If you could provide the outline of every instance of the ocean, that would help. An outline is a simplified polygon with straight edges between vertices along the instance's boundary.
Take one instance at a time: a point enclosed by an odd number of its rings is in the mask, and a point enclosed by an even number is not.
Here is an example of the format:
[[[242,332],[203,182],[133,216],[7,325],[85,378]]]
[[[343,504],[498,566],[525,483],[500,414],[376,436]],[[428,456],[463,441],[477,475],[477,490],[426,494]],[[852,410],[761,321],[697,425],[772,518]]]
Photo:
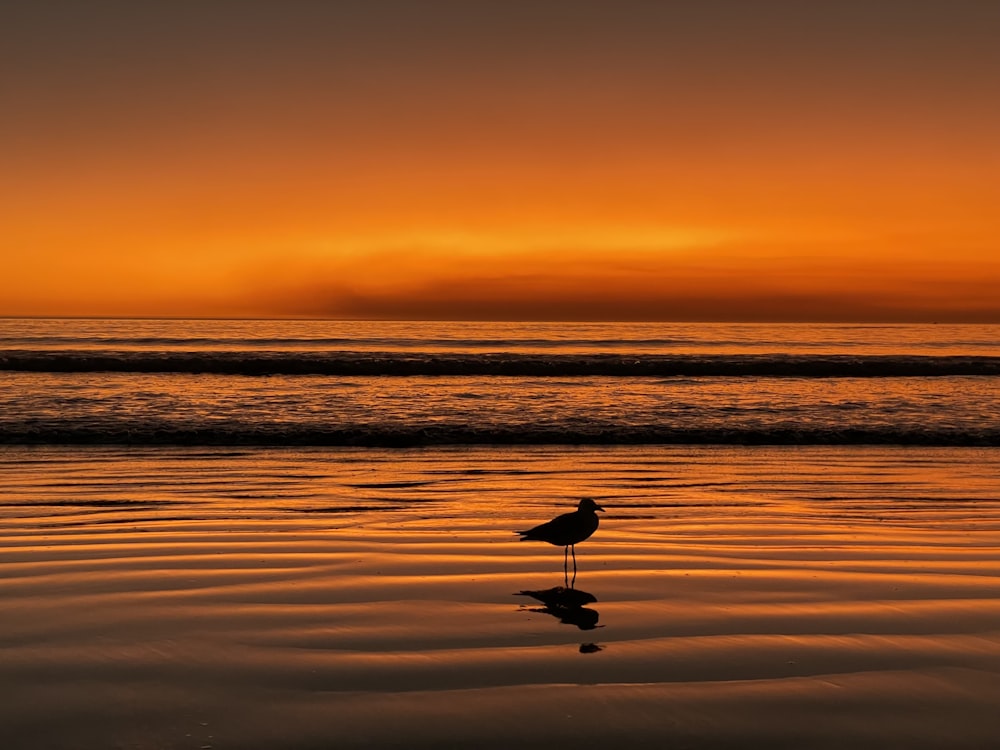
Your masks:
[[[10,748],[437,748],[441,747],[992,748],[1000,726],[1000,326],[447,323],[287,321],[8,320],[0,320],[0,721]],[[582,496],[604,507],[598,532],[576,547],[577,577],[558,546],[521,541],[515,532],[574,509]]]
[[[1000,327],[964,325],[787,325],[398,323],[311,321],[0,320],[0,442],[17,444],[244,445],[351,445],[370,446],[496,444],[783,444],[1000,445]]]

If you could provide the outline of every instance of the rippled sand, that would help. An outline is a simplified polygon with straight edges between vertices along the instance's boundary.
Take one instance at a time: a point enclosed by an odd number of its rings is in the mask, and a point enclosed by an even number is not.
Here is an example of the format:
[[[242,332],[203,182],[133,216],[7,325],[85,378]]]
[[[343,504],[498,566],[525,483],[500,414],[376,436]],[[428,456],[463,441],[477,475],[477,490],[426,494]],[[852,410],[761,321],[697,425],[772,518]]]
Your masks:
[[[19,748],[634,747],[995,747],[1000,720],[1000,449],[680,448],[593,449],[259,450],[0,448],[0,687],[5,746]],[[572,509],[587,494],[607,508],[596,536],[579,546],[576,587],[597,599],[582,606],[551,606],[521,593],[563,586],[562,549],[519,541],[511,532]]]

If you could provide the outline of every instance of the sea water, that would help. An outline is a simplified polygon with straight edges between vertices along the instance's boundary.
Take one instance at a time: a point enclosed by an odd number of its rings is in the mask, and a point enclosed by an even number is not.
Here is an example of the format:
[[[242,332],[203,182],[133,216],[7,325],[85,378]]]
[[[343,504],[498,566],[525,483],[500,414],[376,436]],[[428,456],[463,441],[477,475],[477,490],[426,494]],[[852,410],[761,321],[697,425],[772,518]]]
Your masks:
[[[205,321],[1,320],[0,325],[0,441],[9,443],[230,445],[631,444],[851,444],[1000,445],[1000,326],[373,323],[318,321]]]

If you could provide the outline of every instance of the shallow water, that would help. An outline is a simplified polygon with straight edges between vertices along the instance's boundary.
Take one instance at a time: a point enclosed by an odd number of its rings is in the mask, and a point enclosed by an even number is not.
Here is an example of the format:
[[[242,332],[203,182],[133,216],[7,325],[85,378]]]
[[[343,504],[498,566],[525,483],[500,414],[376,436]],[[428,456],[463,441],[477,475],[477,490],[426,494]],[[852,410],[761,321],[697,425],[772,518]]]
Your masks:
[[[680,747],[991,747],[1000,726],[1000,488],[998,448],[690,447],[335,449],[5,447],[0,449],[0,663],[0,721],[10,747],[294,748],[548,745]],[[550,607],[523,593],[564,585],[562,550],[510,533],[571,509],[580,496],[592,496],[608,510],[596,535],[579,546],[576,587],[597,599],[583,607]]]
[[[204,375],[99,373],[86,378],[66,374],[0,373],[0,400],[10,407],[0,413],[0,442],[267,445],[279,444],[392,446],[401,444],[748,443],[869,443],[987,445],[1000,444],[1000,402],[997,398],[997,378],[972,377],[859,379],[751,378],[614,378],[408,377],[390,385],[384,378],[281,377],[255,378]]]

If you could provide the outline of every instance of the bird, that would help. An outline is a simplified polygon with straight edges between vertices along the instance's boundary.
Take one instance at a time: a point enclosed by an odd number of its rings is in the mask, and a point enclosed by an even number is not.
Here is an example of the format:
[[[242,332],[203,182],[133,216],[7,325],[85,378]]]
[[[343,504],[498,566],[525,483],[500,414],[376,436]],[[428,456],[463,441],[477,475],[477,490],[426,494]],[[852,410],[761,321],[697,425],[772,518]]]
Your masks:
[[[575,545],[589,538],[598,529],[599,521],[596,511],[605,512],[592,498],[582,498],[576,511],[560,515],[549,521],[528,530],[514,532],[521,535],[521,541],[542,541],[557,546],[564,546],[564,576],[568,581],[568,558],[571,548],[574,566],[573,582],[575,582],[577,568],[575,554]]]

